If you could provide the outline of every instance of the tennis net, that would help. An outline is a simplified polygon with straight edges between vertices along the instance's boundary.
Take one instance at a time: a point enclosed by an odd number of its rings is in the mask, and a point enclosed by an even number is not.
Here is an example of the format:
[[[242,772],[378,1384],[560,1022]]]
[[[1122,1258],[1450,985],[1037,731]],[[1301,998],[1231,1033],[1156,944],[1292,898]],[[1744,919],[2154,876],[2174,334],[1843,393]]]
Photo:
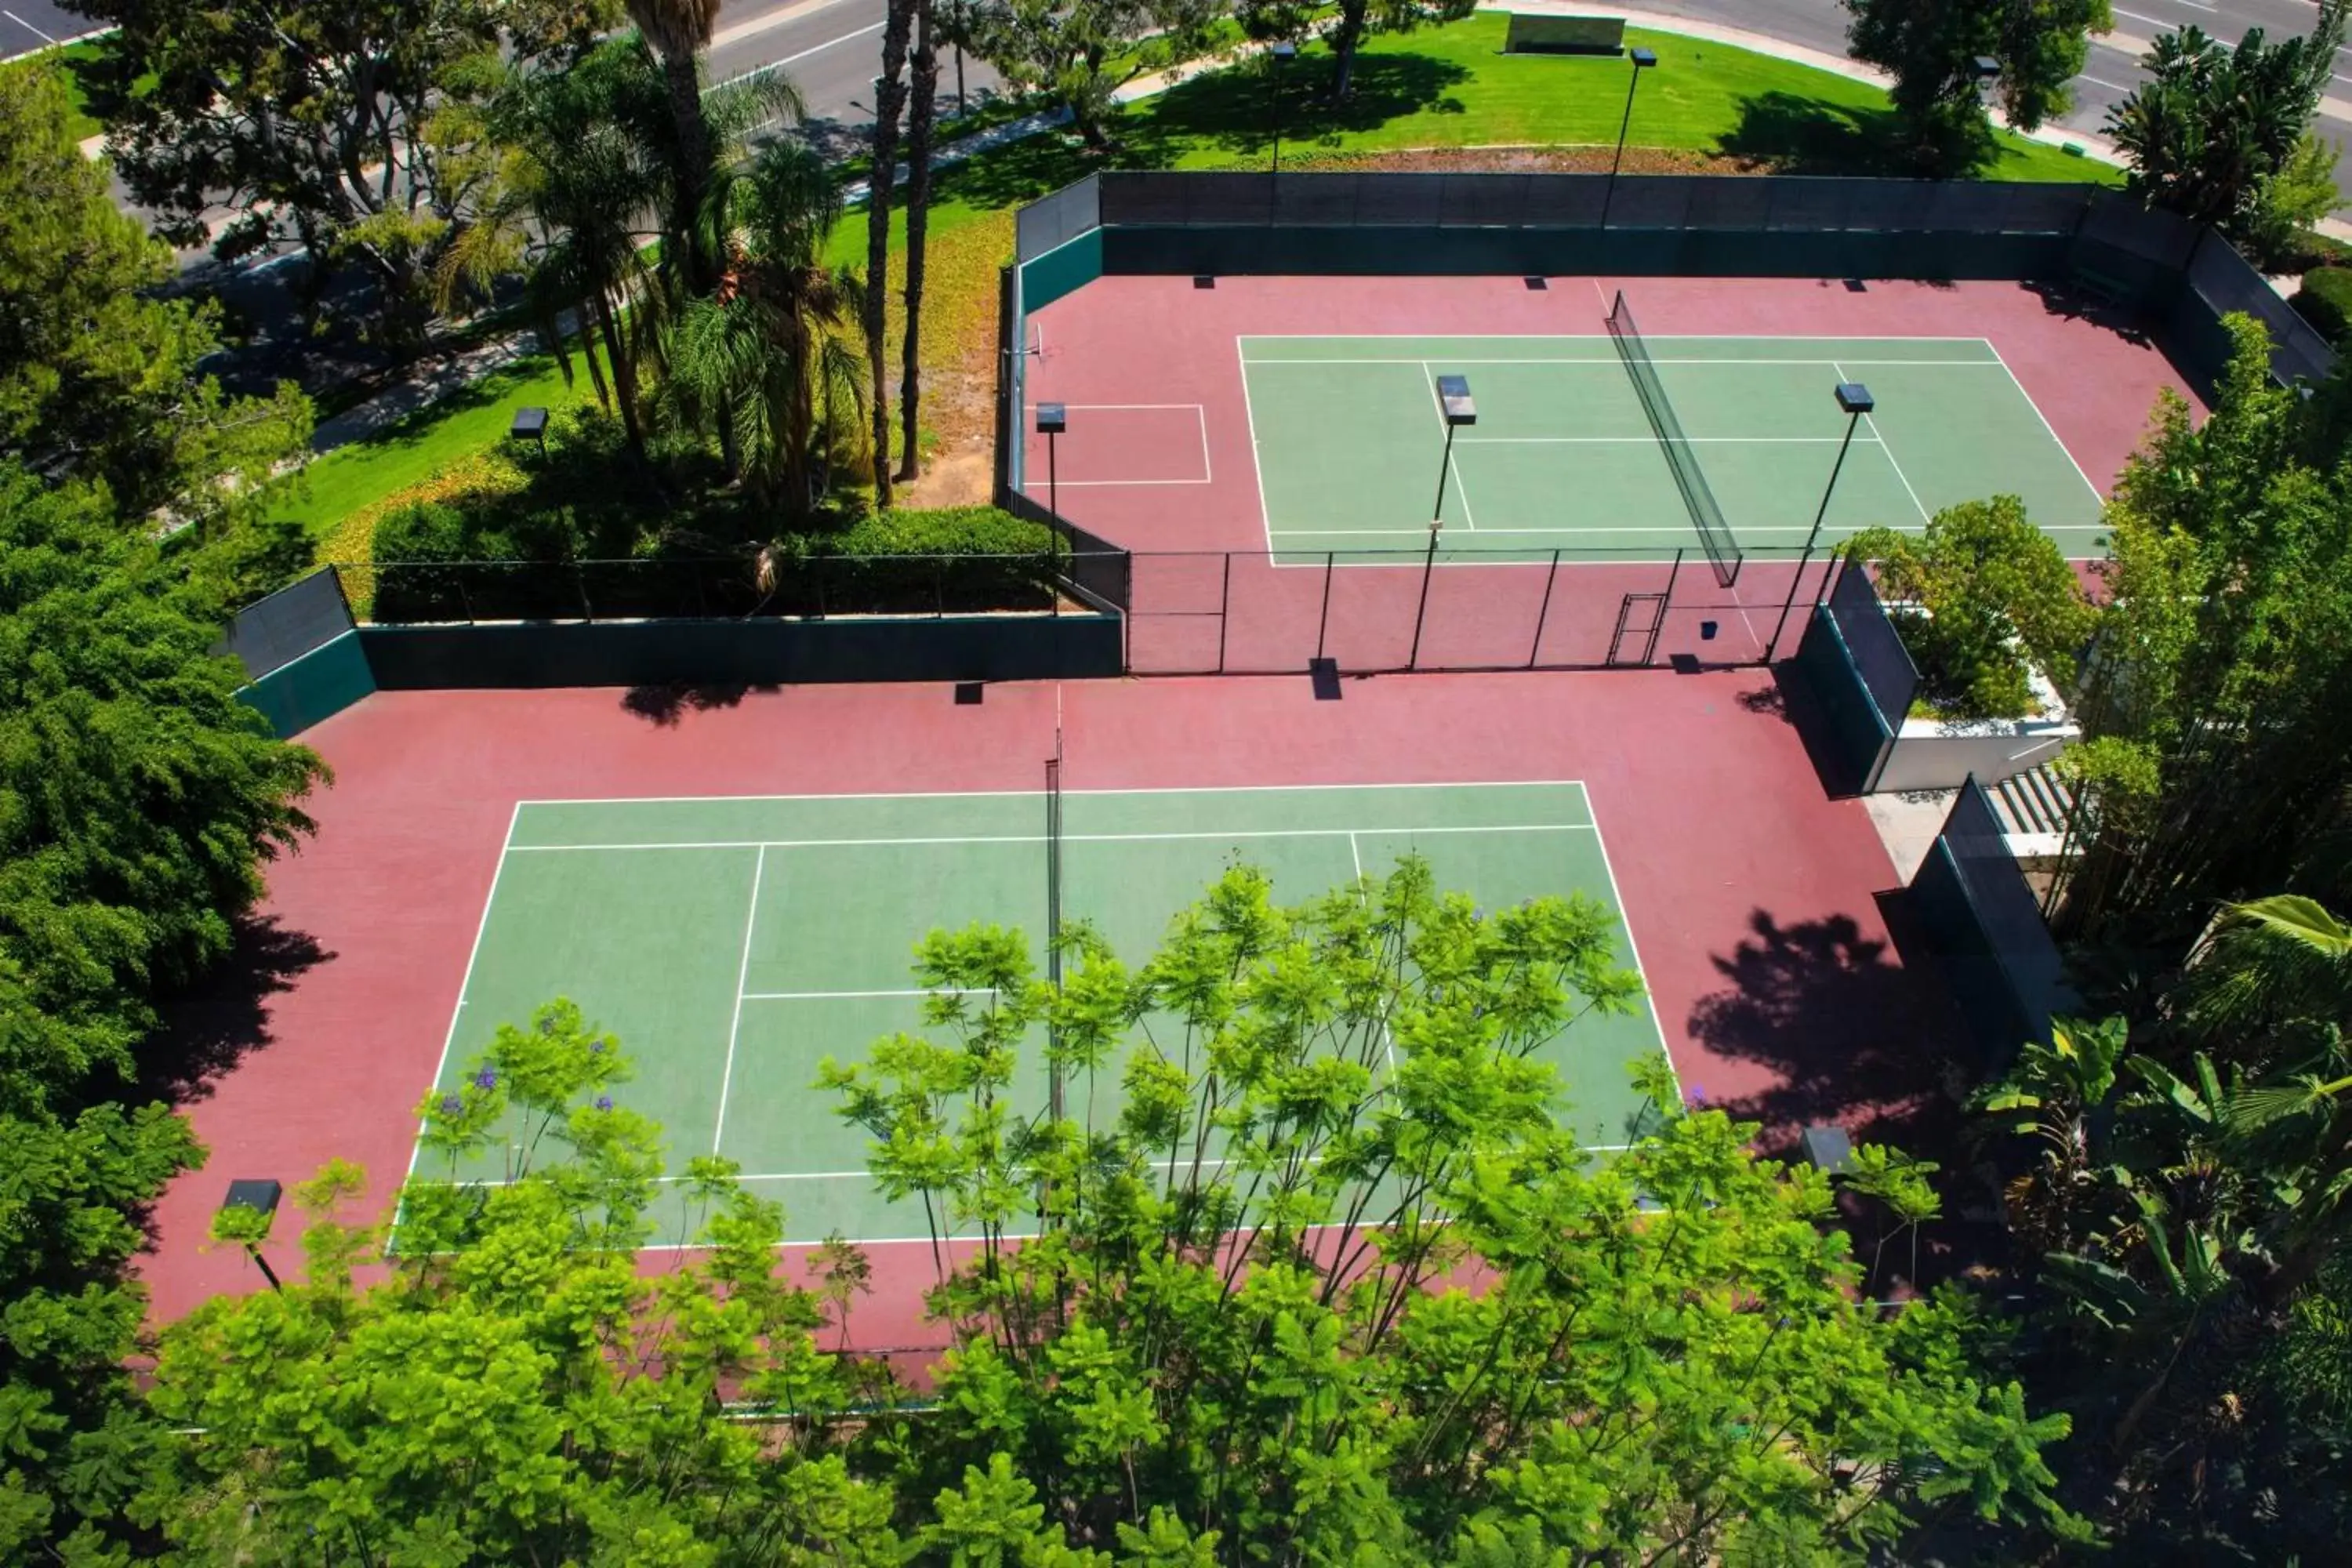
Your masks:
[[[1633,381],[1652,427],[1659,440],[1686,508],[1723,587],[1735,584],[1743,557],[1663,387],[1655,367],[1622,291],[1618,291],[1605,323]]]

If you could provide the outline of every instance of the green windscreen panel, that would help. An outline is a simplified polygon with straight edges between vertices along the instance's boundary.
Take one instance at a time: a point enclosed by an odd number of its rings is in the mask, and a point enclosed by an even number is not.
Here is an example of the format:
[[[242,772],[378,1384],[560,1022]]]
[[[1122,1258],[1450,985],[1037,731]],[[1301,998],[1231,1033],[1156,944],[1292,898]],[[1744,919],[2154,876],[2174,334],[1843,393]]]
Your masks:
[[[1103,231],[1094,228],[1022,265],[1022,303],[1024,313],[1032,313],[1088,284],[1103,274]]]
[[[1505,53],[1535,52],[1592,54],[1612,54],[1621,50],[1625,22],[1622,17],[1513,14],[1509,17]]]
[[[359,701],[377,689],[373,675],[358,631],[349,631],[242,688],[238,698],[268,718],[279,738],[289,738]]]

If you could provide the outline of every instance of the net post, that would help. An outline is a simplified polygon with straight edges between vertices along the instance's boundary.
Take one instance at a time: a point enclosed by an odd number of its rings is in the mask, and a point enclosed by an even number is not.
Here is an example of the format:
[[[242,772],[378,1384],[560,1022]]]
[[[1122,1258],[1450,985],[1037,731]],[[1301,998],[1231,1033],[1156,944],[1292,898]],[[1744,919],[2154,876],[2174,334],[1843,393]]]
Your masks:
[[[1226,672],[1226,648],[1230,613],[1230,586],[1234,552],[1228,551],[1223,553],[1223,571],[1219,616],[1219,649],[1216,673],[1223,674]]]
[[[1322,590],[1316,658],[1319,662],[1325,656],[1328,613],[1336,556],[1336,552],[1327,552],[1326,571]]]
[[[1551,601],[1562,552],[1559,548],[1554,548],[1552,554],[1527,666],[1529,670],[1537,668],[1548,617],[1549,606]]]

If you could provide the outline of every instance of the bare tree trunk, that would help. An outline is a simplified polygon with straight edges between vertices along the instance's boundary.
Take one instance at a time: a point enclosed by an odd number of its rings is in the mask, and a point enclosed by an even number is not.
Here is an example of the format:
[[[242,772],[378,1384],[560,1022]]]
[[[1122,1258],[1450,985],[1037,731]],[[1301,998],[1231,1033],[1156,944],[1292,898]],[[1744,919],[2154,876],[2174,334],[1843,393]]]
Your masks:
[[[905,289],[906,320],[902,343],[901,454],[898,480],[913,481],[921,472],[919,449],[919,347],[931,153],[939,64],[932,40],[933,0],[910,0],[916,15],[908,142],[907,236]]]
[[[867,280],[863,321],[871,382],[871,461],[877,509],[891,505],[891,478],[888,456],[890,426],[887,374],[886,317],[889,213],[898,153],[898,121],[905,91],[903,77],[909,31],[918,0],[887,0],[881,58],[882,71],[876,83],[872,169],[869,175]]]
[[[641,461],[646,456],[644,435],[639,419],[635,366],[622,351],[620,337],[609,299],[600,290],[593,297],[597,323],[611,364],[615,397],[629,446]]]
[[[690,51],[662,57],[664,79],[678,132],[678,153],[673,241],[685,248],[677,262],[689,292],[697,298],[708,292],[715,282],[706,258],[696,244],[700,208],[711,172],[711,150],[708,125],[703,117],[698,57]]]
[[[593,309],[584,297],[575,308],[576,325],[583,354],[592,384],[601,407],[607,412],[613,411],[614,401],[597,353]]]

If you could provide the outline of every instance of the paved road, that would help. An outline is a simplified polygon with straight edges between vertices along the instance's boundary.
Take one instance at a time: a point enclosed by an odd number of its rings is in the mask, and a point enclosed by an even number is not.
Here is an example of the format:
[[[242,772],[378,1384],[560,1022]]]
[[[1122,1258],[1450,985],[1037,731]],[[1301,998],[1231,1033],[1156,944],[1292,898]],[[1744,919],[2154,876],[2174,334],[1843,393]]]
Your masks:
[[[0,0],[0,59],[5,59],[59,42],[66,41],[90,31],[93,25],[88,18],[68,13],[54,0]]]
[[[812,132],[824,142],[855,137],[871,126],[871,83],[878,69],[885,0],[740,0],[723,9],[709,54],[709,78],[719,82],[768,68],[782,69],[798,85],[807,104]],[[982,62],[967,59],[964,72],[965,90],[973,103],[999,86],[999,78]],[[941,52],[940,114],[954,112],[955,67],[952,51]]]
[[[2115,32],[2095,42],[2088,63],[2074,83],[2075,107],[2058,120],[2062,126],[2095,132],[2103,129],[2108,110],[2145,78],[2137,61],[2157,35],[2193,24],[2232,46],[2252,26],[2261,26],[2270,41],[2307,32],[2315,19],[2317,6],[2307,0],[2228,0],[2225,5],[2197,0],[2132,0],[2114,5]],[[1847,12],[1833,0],[1643,0],[1646,8],[1727,26],[1737,26],[1827,53],[1844,54]],[[2352,46],[2337,53],[2336,72],[2314,126],[2319,136],[2352,153]],[[2352,195],[2352,154],[2342,164],[2340,184]]]

